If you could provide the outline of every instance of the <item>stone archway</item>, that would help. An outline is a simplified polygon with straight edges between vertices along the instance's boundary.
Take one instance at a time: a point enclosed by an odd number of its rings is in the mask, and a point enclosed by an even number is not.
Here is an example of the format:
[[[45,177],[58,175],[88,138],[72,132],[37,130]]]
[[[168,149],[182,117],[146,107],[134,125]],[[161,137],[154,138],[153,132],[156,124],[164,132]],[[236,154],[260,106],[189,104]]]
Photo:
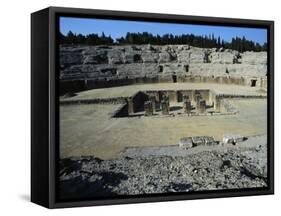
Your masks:
[[[256,79],[252,79],[251,82],[251,87],[256,87],[257,81]]]
[[[173,74],[172,77],[173,83],[177,83],[177,75]]]

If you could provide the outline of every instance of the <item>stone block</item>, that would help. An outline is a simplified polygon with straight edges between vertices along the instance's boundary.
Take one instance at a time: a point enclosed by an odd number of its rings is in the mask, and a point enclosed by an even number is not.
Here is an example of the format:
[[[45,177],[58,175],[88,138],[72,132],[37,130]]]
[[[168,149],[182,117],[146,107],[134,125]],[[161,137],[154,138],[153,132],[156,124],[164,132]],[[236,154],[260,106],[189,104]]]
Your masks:
[[[132,98],[128,98],[127,100],[128,108],[128,115],[135,113],[134,112],[134,106],[133,99]]]
[[[226,144],[231,144],[235,145],[239,142],[242,142],[246,140],[247,138],[244,137],[240,135],[236,134],[224,134],[223,137],[223,143]]]
[[[215,97],[214,104],[214,108],[215,112],[220,112],[221,110],[221,98],[219,97]]]
[[[216,143],[213,137],[209,136],[204,136],[203,139],[204,137],[204,141],[205,145],[212,145],[216,144]]]
[[[179,147],[184,149],[188,149],[193,147],[192,137],[191,139],[191,137],[183,137],[185,138],[181,138],[179,142]]]
[[[153,112],[157,111],[156,110],[156,97],[154,96],[149,96],[149,101],[151,101],[152,105]]]
[[[162,114],[165,115],[169,115],[169,103],[167,101],[163,101],[162,99],[161,104]]]
[[[144,104],[145,117],[146,116],[152,116],[153,114],[153,106],[151,101],[146,101]]]
[[[184,112],[185,113],[191,113],[192,109],[191,101],[189,100],[185,100],[183,104]]]
[[[199,113],[203,113],[206,112],[206,101],[202,99],[199,101],[199,111],[198,109]]]
[[[194,146],[204,145],[205,143],[205,141],[203,137],[201,136],[196,136],[192,137],[193,146],[196,147]]]

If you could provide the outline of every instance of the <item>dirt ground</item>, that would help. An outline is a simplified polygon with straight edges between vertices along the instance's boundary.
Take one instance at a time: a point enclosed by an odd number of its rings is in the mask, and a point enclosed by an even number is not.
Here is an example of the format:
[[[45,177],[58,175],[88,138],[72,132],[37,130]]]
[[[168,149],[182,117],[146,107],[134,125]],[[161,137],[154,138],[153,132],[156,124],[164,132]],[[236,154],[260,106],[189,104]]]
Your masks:
[[[233,115],[201,116],[149,117],[119,118],[110,118],[110,115],[119,105],[105,105],[97,104],[60,106],[60,154],[61,158],[73,156],[82,156],[92,155],[104,159],[109,159],[117,157],[120,152],[126,147],[143,146],[160,146],[177,144],[180,138],[188,136],[194,136],[199,135],[212,136],[221,141],[223,134],[228,133],[238,134],[247,136],[252,135],[266,134],[267,128],[267,99],[234,99],[229,100],[240,113]],[[152,85],[144,85],[120,87],[104,89],[99,89],[83,92],[76,96],[81,98],[106,97],[110,97],[131,95],[133,91],[144,89],[152,89],[163,88],[163,85],[154,84]],[[214,88],[218,91],[224,93],[249,94],[257,94],[261,91],[257,88],[223,85],[201,84],[186,84],[184,85],[174,85],[176,89],[183,88],[187,85],[190,88],[203,88],[207,89]],[[172,88],[169,84],[165,84],[165,89]]]

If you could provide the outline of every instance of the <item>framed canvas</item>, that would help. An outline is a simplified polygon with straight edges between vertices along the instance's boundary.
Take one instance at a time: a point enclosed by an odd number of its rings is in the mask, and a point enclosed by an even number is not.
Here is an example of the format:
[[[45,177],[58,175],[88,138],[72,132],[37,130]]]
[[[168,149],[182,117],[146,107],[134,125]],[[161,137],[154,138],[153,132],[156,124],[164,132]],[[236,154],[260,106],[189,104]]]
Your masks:
[[[159,14],[51,7],[31,14],[31,98],[32,133],[31,148],[31,201],[49,208],[195,199],[274,194],[273,104],[274,56],[274,22],[270,21]]]

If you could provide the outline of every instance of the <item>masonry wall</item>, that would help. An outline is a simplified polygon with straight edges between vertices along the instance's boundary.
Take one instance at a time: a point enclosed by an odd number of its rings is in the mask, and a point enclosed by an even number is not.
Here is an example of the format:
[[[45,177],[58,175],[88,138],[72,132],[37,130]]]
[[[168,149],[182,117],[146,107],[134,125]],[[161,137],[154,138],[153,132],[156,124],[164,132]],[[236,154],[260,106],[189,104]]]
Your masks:
[[[60,46],[60,69],[61,93],[72,91],[78,91],[86,89],[111,87],[118,86],[142,83],[151,83],[194,82],[199,82],[229,84],[246,85],[252,85],[252,79],[256,79],[256,85],[262,87],[266,86],[267,62],[267,52],[249,52],[239,53],[233,50],[215,49],[205,49],[183,45],[149,46],[151,45],[128,45],[126,46]],[[210,63],[204,63],[204,56],[207,51],[209,54]],[[234,61],[238,55],[238,60]]]

